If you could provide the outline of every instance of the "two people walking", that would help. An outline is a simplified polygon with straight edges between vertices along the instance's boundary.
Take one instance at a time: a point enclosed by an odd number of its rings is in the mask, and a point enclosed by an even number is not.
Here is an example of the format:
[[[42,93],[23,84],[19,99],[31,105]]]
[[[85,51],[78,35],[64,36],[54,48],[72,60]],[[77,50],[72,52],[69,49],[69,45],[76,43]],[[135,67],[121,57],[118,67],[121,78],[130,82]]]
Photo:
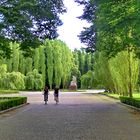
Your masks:
[[[56,103],[57,105],[59,101],[59,88],[56,87],[54,90],[54,100]],[[48,101],[49,90],[47,86],[45,86],[44,91],[44,99],[46,105]]]

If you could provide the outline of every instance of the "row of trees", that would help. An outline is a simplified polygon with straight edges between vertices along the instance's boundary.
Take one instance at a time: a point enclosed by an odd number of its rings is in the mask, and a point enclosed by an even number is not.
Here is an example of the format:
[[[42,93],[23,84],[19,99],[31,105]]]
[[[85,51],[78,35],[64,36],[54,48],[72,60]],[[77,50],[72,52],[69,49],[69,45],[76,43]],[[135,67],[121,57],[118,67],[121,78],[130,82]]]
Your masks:
[[[132,93],[136,88],[137,83],[138,85],[139,65],[139,58],[138,60],[139,54],[139,48],[140,44],[139,40],[140,36],[140,28],[139,24],[140,18],[140,3],[136,0],[126,0],[128,1],[116,0],[117,1],[111,0],[106,1],[104,0],[87,0],[89,1],[75,0],[79,3],[85,5],[84,13],[80,18],[87,21],[91,23],[91,27],[85,29],[81,32],[80,37],[81,41],[88,45],[87,51],[91,51],[91,52],[95,51],[94,56],[94,86],[99,87],[105,88],[112,91],[125,95],[132,97]]]
[[[93,53],[86,53],[83,49],[79,50],[77,50],[75,49],[73,53],[74,65],[74,66],[72,70],[72,75],[75,75],[77,78],[77,84],[78,88],[88,88],[89,86],[85,86],[83,87],[81,82],[82,82],[81,76],[85,74],[89,71],[93,70],[94,58],[92,54]],[[90,86],[90,89],[92,87],[94,86]],[[88,85],[87,83],[86,85]]]
[[[48,84],[52,89],[52,86],[60,86],[60,85],[64,87],[68,86],[70,78],[71,78],[71,70],[73,65],[72,54],[72,53],[66,45],[66,44],[59,40],[54,40],[48,41],[50,40],[45,40],[44,44],[38,48],[32,50],[32,56],[24,57],[24,52],[19,49],[19,44],[15,43],[10,43],[10,46],[13,53],[12,54],[10,59],[5,58],[1,59],[1,64],[3,64],[7,65],[7,72],[10,73],[15,72],[23,74],[25,76],[25,82],[26,80],[25,87],[27,89],[40,89],[46,84]],[[34,79],[39,79],[38,81]],[[41,79],[42,81],[39,80]]]
[[[27,56],[24,55],[24,51],[20,50],[19,45],[18,43],[14,42],[15,43],[10,43],[9,46],[11,48],[12,52],[11,57],[9,58],[2,57],[0,60],[0,64],[2,65],[2,70],[3,68],[5,73],[1,74],[1,84],[0,88],[17,89],[38,90],[42,89],[45,85],[48,85],[51,89],[55,86],[58,86],[62,88],[68,88],[71,80],[72,76],[76,76],[77,78],[78,86],[80,89],[81,85],[81,76],[90,70],[93,70],[93,58],[91,54],[92,53],[87,54],[82,50],[76,50],[73,52],[69,49],[65,43],[59,40],[50,40],[46,39],[43,44],[38,48],[29,50],[31,55]],[[11,80],[10,76],[11,74],[14,80]],[[22,82],[22,84],[19,83]],[[8,78],[8,83],[7,81]]]

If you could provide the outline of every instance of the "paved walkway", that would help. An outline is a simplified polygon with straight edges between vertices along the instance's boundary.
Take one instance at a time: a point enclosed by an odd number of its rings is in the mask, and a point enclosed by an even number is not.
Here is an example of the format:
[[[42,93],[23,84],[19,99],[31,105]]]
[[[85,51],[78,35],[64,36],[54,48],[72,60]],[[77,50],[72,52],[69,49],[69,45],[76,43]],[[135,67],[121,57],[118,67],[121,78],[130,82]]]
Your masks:
[[[28,95],[28,101],[30,104],[22,108],[0,115],[0,140],[140,140],[140,114],[135,112],[132,110],[116,103],[116,101],[107,97],[98,94],[90,95],[92,94],[70,93],[62,93],[60,97],[60,105],[55,105],[52,94],[49,95],[49,102],[47,106],[42,102],[43,98],[42,94],[38,92],[39,93],[22,93],[22,96]]]

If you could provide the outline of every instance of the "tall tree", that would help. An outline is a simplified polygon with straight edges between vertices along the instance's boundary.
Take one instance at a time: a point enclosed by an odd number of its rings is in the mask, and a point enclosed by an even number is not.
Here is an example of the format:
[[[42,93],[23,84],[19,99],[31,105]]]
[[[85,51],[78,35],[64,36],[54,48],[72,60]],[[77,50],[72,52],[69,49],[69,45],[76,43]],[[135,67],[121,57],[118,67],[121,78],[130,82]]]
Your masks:
[[[26,67],[26,65],[25,60],[26,60],[23,54],[22,55],[22,51],[20,51],[19,54],[19,72],[20,72],[25,75]]]
[[[27,57],[25,61],[27,62],[25,62],[26,64],[25,63],[26,70],[26,74],[30,72],[32,72],[33,68],[32,70],[32,62],[33,64],[32,59],[33,58]]]
[[[11,45],[13,52],[12,60],[13,62],[13,70],[11,70],[17,72],[19,67],[19,45],[16,43],[11,43]]]
[[[51,41],[45,40],[44,45],[46,49],[47,61],[47,65],[46,63],[47,67],[47,75],[50,88],[51,89],[52,89],[53,79],[53,68],[54,70],[53,59],[54,59],[53,56],[53,50],[54,52],[53,47],[53,41]]]
[[[138,67],[139,61],[134,52],[122,51],[123,52],[119,52],[115,57],[110,59],[109,62],[109,66],[113,81],[113,82],[115,86],[116,91],[122,95],[128,96],[132,97],[132,93],[136,87],[136,85],[138,78]],[[132,92],[131,93],[130,90],[130,85],[131,87]],[[131,75],[128,74],[132,73],[131,74]],[[121,64],[121,68],[120,66]]]
[[[60,87],[62,78],[63,71],[62,66],[62,50],[60,45],[58,44],[60,44],[58,40],[55,40],[54,43],[53,50],[54,48],[53,55],[55,59],[54,60],[54,78],[55,86],[56,86]]]
[[[19,46],[23,49],[29,48],[27,47],[32,46],[34,47],[39,45],[41,40],[46,38],[53,39],[57,37],[58,36],[57,31],[57,27],[63,24],[59,17],[60,14],[65,12],[66,11],[63,3],[63,0],[29,0],[31,1],[25,0],[17,0],[19,1],[13,0],[1,0],[0,3],[0,48],[5,49],[3,43],[9,41],[9,40],[14,41],[21,42]]]
[[[39,69],[39,55],[40,57],[39,53],[39,49],[37,48],[34,50],[33,61],[34,65],[33,63],[34,67],[33,65],[34,69],[40,70]]]
[[[40,56],[38,57],[40,58],[39,61],[39,71],[42,75],[43,86],[45,86],[46,74],[46,70],[45,59],[45,55],[44,46],[40,46],[39,51]]]
[[[93,23],[96,18],[96,13],[95,15],[97,7],[96,4],[96,0],[74,0],[77,2],[82,5],[84,5],[84,8],[83,13],[79,18],[82,20],[86,20],[89,24],[90,22],[90,26],[88,27],[84,27],[79,36],[80,39],[82,43],[83,43],[88,47],[86,48],[85,48],[87,52],[94,52],[96,49],[96,28],[94,24],[95,23]]]

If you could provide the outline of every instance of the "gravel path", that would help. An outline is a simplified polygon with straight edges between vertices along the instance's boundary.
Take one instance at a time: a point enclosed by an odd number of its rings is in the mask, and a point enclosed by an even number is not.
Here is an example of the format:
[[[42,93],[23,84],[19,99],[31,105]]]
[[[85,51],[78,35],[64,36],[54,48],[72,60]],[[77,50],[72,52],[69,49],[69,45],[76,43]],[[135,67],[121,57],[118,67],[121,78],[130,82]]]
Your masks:
[[[116,103],[116,100],[111,99],[107,97],[97,94],[91,95],[92,94],[70,93],[62,93],[60,97],[60,104],[56,105],[53,100],[52,92],[49,96],[49,100],[48,105],[44,105],[43,100],[43,94],[39,93],[24,93],[20,95],[24,96],[28,96],[28,101],[30,104],[22,108],[0,115],[0,140],[140,140],[140,114],[132,110],[120,105]]]

